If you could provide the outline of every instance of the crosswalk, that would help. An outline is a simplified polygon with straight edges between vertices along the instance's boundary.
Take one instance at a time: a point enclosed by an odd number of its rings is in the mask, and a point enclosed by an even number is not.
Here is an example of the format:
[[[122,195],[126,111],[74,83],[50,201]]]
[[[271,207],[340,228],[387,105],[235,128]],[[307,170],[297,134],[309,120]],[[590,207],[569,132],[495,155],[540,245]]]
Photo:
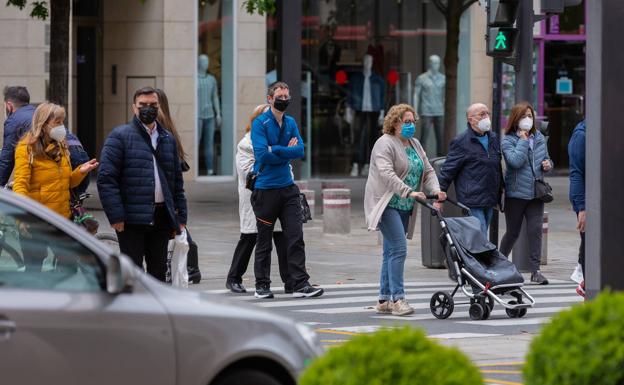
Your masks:
[[[356,334],[373,332],[383,327],[407,324],[423,327],[432,337],[445,338],[470,338],[476,335],[494,335],[536,331],[556,313],[583,301],[575,292],[575,284],[568,281],[555,281],[546,286],[526,285],[524,289],[536,299],[536,305],[522,318],[508,318],[502,305],[496,305],[489,319],[476,321],[470,320],[468,313],[468,299],[459,291],[455,296],[455,310],[447,320],[438,320],[430,313],[429,304],[432,294],[438,291],[453,291],[452,283],[445,281],[437,282],[410,282],[405,284],[407,300],[415,310],[414,314],[402,317],[376,314],[373,308],[377,300],[378,283],[334,285],[323,286],[326,292],[321,298],[300,299],[284,293],[281,288],[272,289],[276,298],[269,300],[259,300],[254,298],[252,292],[245,295],[234,295],[222,290],[210,291],[214,294],[224,295],[236,300],[271,310],[324,330]]]

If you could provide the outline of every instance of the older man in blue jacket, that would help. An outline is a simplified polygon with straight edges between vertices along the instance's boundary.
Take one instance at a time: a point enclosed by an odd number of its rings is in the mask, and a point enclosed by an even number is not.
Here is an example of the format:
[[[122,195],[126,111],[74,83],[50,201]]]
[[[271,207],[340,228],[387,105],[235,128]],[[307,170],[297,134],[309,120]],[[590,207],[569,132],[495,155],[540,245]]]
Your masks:
[[[5,113],[6,119],[4,123],[4,138],[2,150],[0,154],[0,185],[3,186],[7,184],[13,171],[15,160],[14,155],[16,146],[21,137],[30,129],[35,108],[34,106],[30,105],[30,96],[26,87],[20,86],[12,86],[4,88],[4,95]]]
[[[255,160],[254,170],[257,174],[254,190],[251,197],[251,203],[256,217],[258,230],[254,266],[256,285],[255,298],[274,298],[270,288],[270,262],[272,246],[272,235],[275,222],[279,218],[286,240],[288,269],[294,297],[317,297],[323,294],[323,290],[310,285],[305,265],[305,251],[301,215],[300,192],[294,182],[290,166],[290,160],[304,157],[304,145],[295,120],[284,113],[290,102],[289,86],[283,82],[276,82],[269,86],[267,98],[271,108],[256,118],[252,123],[251,134]]]
[[[586,124],[584,119],[574,129],[568,145],[568,149],[570,169],[569,180],[570,178],[569,198],[575,212],[576,212],[578,220],[577,228],[580,232],[581,242],[579,252],[579,262],[585,275],[585,225],[586,221],[585,200],[585,150]],[[576,289],[578,294],[585,297],[585,284],[583,280]]]
[[[450,149],[440,174],[439,181],[441,190],[447,192],[450,185],[454,181],[458,201],[464,204],[470,208],[473,216],[479,219],[483,233],[487,235],[487,231],[493,214],[493,209],[500,201],[502,185],[501,148],[499,138],[491,129],[490,113],[486,104],[478,103],[470,106],[466,113],[468,128],[451,142]]]

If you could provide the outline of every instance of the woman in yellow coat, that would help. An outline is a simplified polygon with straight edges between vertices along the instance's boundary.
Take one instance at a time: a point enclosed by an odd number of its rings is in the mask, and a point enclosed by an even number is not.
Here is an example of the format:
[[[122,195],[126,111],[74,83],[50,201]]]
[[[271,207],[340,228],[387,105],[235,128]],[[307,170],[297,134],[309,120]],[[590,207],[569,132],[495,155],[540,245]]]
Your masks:
[[[63,124],[65,117],[65,111],[63,107],[52,103],[43,103],[36,108],[30,130],[18,144],[16,148],[13,191],[37,201],[66,218],[70,218],[70,189],[78,186],[88,173],[98,165],[97,161],[93,159],[72,170],[67,144],[65,140],[66,130]]]
[[[52,103],[43,103],[37,107],[33,116],[31,128],[16,146],[13,191],[37,201],[52,210],[69,219],[71,215],[70,206],[70,189],[78,186],[88,173],[98,165],[97,161],[93,159],[72,170],[67,144],[65,140],[66,130],[63,124],[65,117],[65,111],[63,107]],[[20,234],[20,240],[26,271],[40,271],[44,260],[48,254],[48,246],[53,250],[57,263],[57,268],[61,266],[68,268],[70,272],[76,270],[75,257],[57,255],[53,245],[42,242],[37,233],[39,225],[34,230],[27,224],[22,222],[19,226]]]

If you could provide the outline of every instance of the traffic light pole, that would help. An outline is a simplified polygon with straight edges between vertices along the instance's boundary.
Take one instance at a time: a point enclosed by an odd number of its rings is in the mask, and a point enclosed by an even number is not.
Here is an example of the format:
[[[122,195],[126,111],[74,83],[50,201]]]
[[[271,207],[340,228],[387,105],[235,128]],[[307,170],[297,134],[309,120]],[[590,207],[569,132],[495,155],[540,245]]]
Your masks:
[[[519,10],[517,25],[519,32],[518,40],[517,61],[515,67],[516,78],[515,83],[515,99],[516,103],[527,101],[532,103],[533,99],[532,95],[533,85],[533,67],[532,63],[533,55],[533,29],[534,23],[533,0],[521,0]]]
[[[502,140],[502,128],[500,124],[501,118],[502,79],[502,60],[499,58],[493,58],[493,90],[492,113],[492,128],[494,132],[496,132],[500,140]],[[499,232],[499,210],[494,210],[489,233],[490,242],[498,246]]]

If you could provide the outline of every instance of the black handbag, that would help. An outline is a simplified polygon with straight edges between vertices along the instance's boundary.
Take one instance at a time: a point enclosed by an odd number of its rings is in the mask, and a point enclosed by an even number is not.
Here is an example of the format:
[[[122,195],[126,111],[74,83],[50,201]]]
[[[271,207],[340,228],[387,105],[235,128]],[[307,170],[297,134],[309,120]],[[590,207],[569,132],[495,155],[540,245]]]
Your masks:
[[[309,205],[307,201],[307,197],[302,193],[299,194],[299,195],[301,210],[301,219],[302,223],[306,223],[310,220],[312,220],[312,214]]]
[[[257,172],[253,171],[253,170],[249,172],[246,176],[246,181],[245,186],[247,190],[254,191],[255,189],[255,184],[258,176],[262,171],[264,169],[264,165],[261,165],[259,171]]]
[[[554,199],[552,187],[542,178],[537,179],[533,168],[534,162],[531,165],[531,170],[533,175],[534,181],[534,190],[535,198],[540,200],[546,203],[551,203]]]

